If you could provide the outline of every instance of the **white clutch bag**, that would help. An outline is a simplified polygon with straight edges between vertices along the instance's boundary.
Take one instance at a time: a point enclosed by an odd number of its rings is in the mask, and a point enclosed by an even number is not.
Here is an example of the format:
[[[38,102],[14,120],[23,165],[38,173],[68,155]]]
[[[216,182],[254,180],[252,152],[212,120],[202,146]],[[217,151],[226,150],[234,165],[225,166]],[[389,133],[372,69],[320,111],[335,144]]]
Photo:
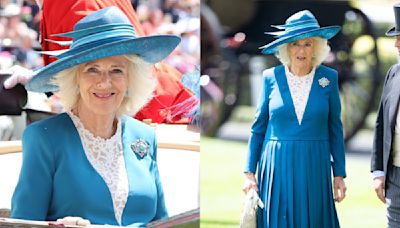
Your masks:
[[[244,207],[242,212],[240,224],[240,228],[256,228],[257,226],[257,211],[258,207],[263,208],[264,208],[264,205],[257,193],[254,189],[250,189],[247,193],[245,197]]]

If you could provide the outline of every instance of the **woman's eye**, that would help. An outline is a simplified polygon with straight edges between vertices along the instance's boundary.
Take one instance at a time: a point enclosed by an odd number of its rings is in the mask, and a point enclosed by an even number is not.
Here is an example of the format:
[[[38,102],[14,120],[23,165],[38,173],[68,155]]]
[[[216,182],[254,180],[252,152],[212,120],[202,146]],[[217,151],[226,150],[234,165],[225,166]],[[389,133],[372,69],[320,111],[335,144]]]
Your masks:
[[[305,46],[307,47],[311,47],[312,45],[312,43],[306,43]]]
[[[120,69],[114,69],[110,71],[112,72],[110,73],[117,74],[121,74],[124,72]]]
[[[87,71],[87,72],[92,73],[97,73],[100,71],[96,68],[90,67],[92,68],[88,68]]]

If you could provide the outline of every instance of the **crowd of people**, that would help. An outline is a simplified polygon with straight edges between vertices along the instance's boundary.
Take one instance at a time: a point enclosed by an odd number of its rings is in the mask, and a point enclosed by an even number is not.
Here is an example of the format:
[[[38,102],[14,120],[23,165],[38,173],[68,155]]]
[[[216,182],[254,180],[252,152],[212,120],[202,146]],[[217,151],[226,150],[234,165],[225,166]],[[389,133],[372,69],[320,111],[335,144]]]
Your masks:
[[[0,55],[2,60],[1,63],[1,69],[6,69],[17,63],[27,68],[36,68],[42,66],[43,64],[39,53],[35,51],[39,48],[39,36],[38,32],[35,28],[34,16],[33,14],[35,11],[33,5],[21,5],[15,2],[9,1],[2,1],[0,13],[0,29],[1,49]]]

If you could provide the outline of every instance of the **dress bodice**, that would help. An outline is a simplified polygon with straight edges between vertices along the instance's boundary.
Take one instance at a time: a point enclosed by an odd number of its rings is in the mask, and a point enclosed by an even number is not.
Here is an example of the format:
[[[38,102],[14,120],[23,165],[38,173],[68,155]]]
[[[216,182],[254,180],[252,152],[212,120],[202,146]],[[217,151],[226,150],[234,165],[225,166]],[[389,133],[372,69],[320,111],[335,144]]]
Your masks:
[[[268,139],[291,140],[328,140],[329,132],[329,126],[328,121],[329,119],[330,101],[332,93],[337,87],[337,77],[334,72],[324,71],[320,67],[316,69],[309,93],[308,100],[305,104],[301,125],[299,123],[289,86],[286,74],[283,66],[279,66],[275,68],[264,71],[264,83],[265,93],[263,98],[265,105],[268,110],[268,125],[265,138]],[[322,81],[326,82],[323,85]]]

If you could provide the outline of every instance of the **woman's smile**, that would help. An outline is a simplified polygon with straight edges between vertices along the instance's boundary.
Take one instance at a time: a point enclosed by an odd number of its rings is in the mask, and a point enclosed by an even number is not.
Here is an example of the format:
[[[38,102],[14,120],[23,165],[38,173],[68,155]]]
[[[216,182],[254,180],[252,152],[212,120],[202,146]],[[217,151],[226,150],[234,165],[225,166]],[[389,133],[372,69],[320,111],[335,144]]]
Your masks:
[[[297,56],[296,59],[300,61],[303,61],[307,59],[306,57],[301,56]]]
[[[97,98],[104,100],[106,100],[113,97],[116,94],[113,92],[94,92],[93,95]]]

